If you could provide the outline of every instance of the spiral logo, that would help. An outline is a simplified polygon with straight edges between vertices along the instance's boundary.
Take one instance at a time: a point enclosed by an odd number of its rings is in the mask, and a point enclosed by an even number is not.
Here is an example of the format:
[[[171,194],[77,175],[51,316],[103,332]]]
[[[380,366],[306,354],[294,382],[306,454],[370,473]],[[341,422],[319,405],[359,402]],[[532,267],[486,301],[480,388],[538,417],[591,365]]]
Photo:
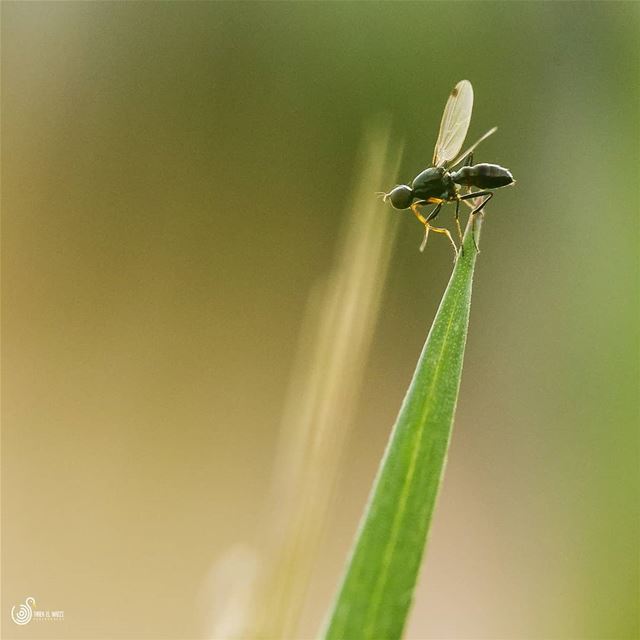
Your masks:
[[[29,623],[33,616],[33,607],[35,604],[35,599],[32,597],[27,597],[24,604],[14,605],[11,610],[11,616],[14,623],[18,625],[25,625]]]

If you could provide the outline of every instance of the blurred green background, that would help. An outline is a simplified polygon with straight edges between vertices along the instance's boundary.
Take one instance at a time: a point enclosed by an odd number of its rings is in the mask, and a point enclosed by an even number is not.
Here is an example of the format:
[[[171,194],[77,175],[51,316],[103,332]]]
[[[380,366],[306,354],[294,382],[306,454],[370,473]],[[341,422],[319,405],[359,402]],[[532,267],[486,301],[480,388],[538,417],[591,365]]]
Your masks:
[[[637,3],[227,3],[3,2],[2,9],[3,409],[2,460],[2,629],[5,638],[206,638],[204,587],[211,567],[227,548],[254,535],[272,468],[276,432],[308,292],[331,265],[366,123],[385,113],[406,146],[400,175],[371,186],[371,194],[410,179],[429,163],[445,99],[457,80],[469,78],[477,93],[469,140],[496,124],[501,130],[481,146],[475,158],[509,166],[519,183],[498,193],[488,208],[476,276],[468,348],[449,464],[407,638],[496,639],[637,639],[639,590],[638,283],[640,7]],[[451,268],[451,247],[436,235],[420,255],[421,229],[408,213],[402,221],[339,493],[303,624],[305,638],[313,635],[331,598],[381,454]],[[65,622],[12,625],[8,611],[32,594],[39,608],[65,609]]]

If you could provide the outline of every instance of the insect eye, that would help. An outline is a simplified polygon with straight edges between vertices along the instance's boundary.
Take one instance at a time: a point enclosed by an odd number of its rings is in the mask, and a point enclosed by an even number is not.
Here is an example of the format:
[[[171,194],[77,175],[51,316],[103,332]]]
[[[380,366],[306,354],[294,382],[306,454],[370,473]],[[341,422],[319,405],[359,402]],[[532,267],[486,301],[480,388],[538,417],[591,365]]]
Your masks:
[[[413,192],[411,188],[406,185],[399,185],[392,190],[386,197],[391,203],[394,208],[399,209],[405,209],[409,207],[413,199]]]

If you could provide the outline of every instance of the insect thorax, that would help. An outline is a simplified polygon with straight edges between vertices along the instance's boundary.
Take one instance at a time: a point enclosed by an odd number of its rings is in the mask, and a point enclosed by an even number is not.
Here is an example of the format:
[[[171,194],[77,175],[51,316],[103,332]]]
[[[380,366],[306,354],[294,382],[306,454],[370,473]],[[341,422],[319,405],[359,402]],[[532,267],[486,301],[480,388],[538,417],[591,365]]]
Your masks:
[[[419,199],[439,198],[446,199],[451,196],[454,189],[454,184],[445,168],[431,167],[418,174],[411,184],[415,197]]]

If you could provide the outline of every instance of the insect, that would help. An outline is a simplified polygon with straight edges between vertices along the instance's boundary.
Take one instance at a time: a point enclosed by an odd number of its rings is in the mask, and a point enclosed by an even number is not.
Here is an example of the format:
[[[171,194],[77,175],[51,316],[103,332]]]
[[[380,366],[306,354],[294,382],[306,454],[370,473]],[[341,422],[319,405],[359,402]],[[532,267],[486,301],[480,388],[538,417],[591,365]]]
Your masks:
[[[491,129],[461,154],[459,153],[465,140],[471,117],[473,105],[473,87],[467,79],[456,84],[446,103],[434,151],[432,166],[417,175],[410,185],[398,185],[389,192],[381,194],[385,202],[389,201],[395,209],[410,209],[425,228],[425,234],[419,251],[424,251],[430,230],[446,235],[453,247],[457,259],[458,249],[448,229],[432,226],[431,222],[436,218],[445,203],[456,203],[455,219],[461,248],[462,234],[459,219],[460,202],[465,202],[471,206],[472,225],[475,221],[475,215],[481,212],[493,195],[492,190],[514,184],[515,180],[509,170],[495,164],[473,164],[473,152],[479,144],[495,132],[497,127]],[[436,207],[425,216],[419,209],[433,203]],[[464,165],[457,170],[452,170],[464,159]],[[478,251],[474,233],[473,234],[474,245]]]

